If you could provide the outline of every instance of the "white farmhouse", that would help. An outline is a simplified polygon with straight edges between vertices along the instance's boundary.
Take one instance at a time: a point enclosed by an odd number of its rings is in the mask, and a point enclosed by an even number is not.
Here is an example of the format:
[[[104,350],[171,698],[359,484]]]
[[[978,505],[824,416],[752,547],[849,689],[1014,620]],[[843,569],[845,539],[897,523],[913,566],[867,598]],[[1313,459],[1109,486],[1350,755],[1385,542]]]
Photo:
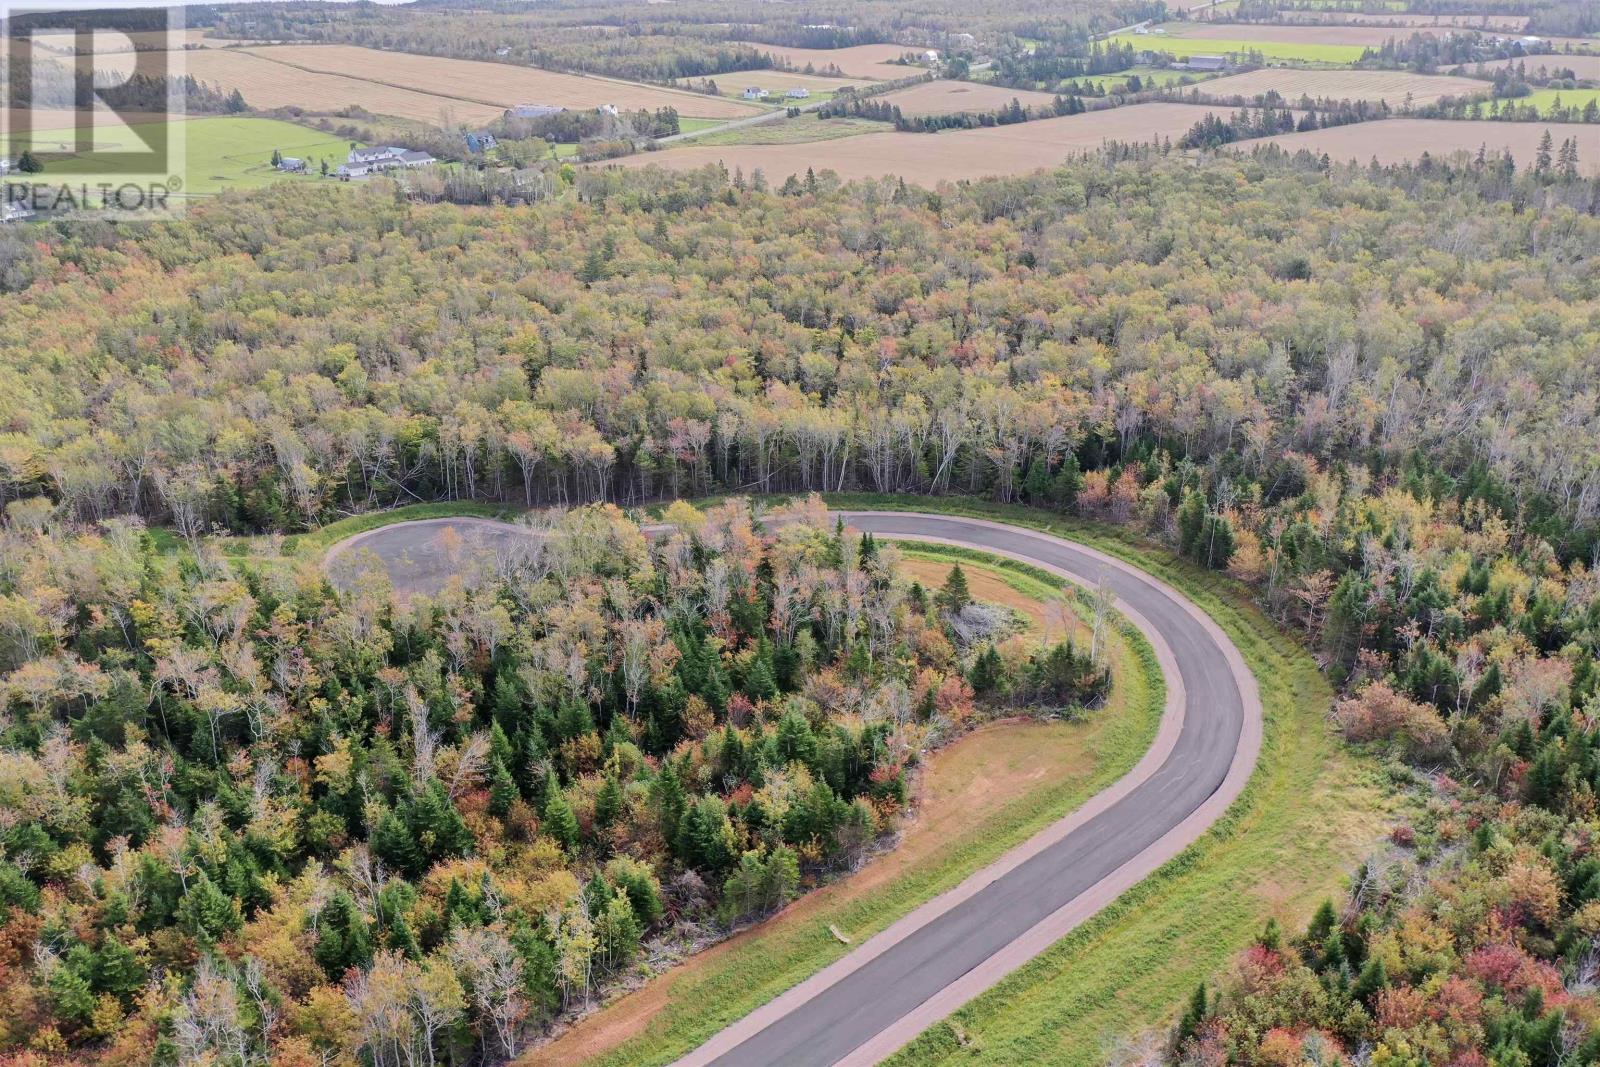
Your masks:
[[[351,150],[345,164],[340,165],[336,172],[337,177],[347,180],[395,169],[412,169],[432,165],[438,161],[426,152],[391,146]]]

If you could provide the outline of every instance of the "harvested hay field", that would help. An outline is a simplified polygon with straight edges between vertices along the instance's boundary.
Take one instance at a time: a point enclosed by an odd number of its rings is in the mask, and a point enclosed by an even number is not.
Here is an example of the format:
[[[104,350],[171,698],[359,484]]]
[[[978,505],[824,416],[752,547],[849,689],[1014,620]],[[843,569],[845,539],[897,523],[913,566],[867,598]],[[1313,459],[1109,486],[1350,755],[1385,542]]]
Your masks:
[[[839,49],[811,49],[774,46],[758,42],[744,42],[771,55],[776,59],[786,62],[797,72],[804,72],[809,64],[817,73],[836,67],[845,77],[875,80],[896,80],[914,75],[920,68],[893,63],[907,53],[921,52],[918,48],[892,44],[862,45]]]
[[[1409,96],[1413,104],[1420,106],[1433,103],[1445,96],[1461,97],[1486,94],[1490,88],[1484,82],[1462,77],[1420,75],[1397,71],[1301,70],[1282,68],[1266,68],[1256,71],[1219,78],[1202,83],[1191,90],[1206,100],[1230,102],[1239,97],[1249,101],[1269,92],[1276,92],[1289,104],[1303,98],[1377,102],[1384,101],[1394,108],[1400,108]]]
[[[1382,164],[1416,161],[1426,152],[1431,158],[1444,160],[1458,153],[1473,155],[1484,145],[1490,153],[1507,152],[1520,168],[1532,165],[1541,136],[1548,130],[1556,145],[1575,135],[1582,141],[1592,126],[1535,122],[1465,121],[1396,118],[1242,142],[1230,147],[1246,151],[1265,144],[1275,144],[1289,152],[1305,150],[1328,155],[1335,162],[1355,161],[1363,164],[1375,158]],[[1600,175],[1600,154],[1579,150],[1579,168],[1585,174]]]
[[[1491,78],[1495,71],[1507,67],[1520,67],[1529,77],[1554,77],[1558,71],[1570,71],[1578,78],[1591,81],[1600,81],[1600,55],[1588,56],[1562,55],[1536,55],[1513,60],[1497,60],[1462,68],[1468,75],[1480,72]]]
[[[191,116],[173,116],[163,113],[132,113],[121,115],[106,109],[99,109],[92,112],[80,112],[68,109],[42,108],[36,109],[12,109],[0,110],[0,134],[19,131],[25,128],[35,131],[48,131],[69,130],[75,128],[80,116],[87,115],[96,126],[124,124],[133,125],[147,122],[166,121]]]
[[[336,74],[315,72],[275,62],[247,50],[204,48],[169,54],[175,69],[226,92],[238,89],[248,105],[256,109],[299,108],[309,112],[333,112],[356,105],[374,114],[436,124],[446,115],[463,122],[482,123],[500,117],[506,106],[463,99],[459,96],[415,90]],[[135,58],[130,52],[96,57],[95,66],[105,70],[130,71]]]
[[[676,108],[682,115],[709,118],[737,118],[756,113],[756,108],[708,95],[601,78],[559,73],[514,65],[442,58],[340,45],[287,45],[248,49],[249,54],[283,65],[291,71],[299,69],[409,90],[422,91],[501,108],[532,102],[583,110],[609,104],[625,110]]]
[[[1055,105],[1053,94],[1013,89],[984,84],[941,79],[899,90],[874,98],[878,101],[899,107],[903,115],[911,118],[933,115],[993,112],[1009,106],[1014,98],[1024,107],[1047,110]]]
[[[845,180],[896,175],[925,186],[995,175],[1018,175],[1053,166],[1074,155],[1098,149],[1107,141],[1148,142],[1157,139],[1176,141],[1207,114],[1219,114],[1219,108],[1191,104],[1149,103],[1011,125],[933,134],[882,132],[810,144],[690,147],[637,155],[618,162],[627,167],[661,166],[683,171],[717,163],[749,173],[760,167],[774,186],[791,174],[804,174],[807,169],[832,170]]]

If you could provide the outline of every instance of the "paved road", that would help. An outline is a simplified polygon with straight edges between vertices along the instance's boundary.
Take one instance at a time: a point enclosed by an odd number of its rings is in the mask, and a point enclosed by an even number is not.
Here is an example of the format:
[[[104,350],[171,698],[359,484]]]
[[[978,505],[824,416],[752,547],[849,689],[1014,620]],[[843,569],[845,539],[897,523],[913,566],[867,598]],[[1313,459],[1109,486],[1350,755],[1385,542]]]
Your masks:
[[[1259,748],[1262,709],[1241,657],[1216,625],[1167,585],[1120,562],[1063,539],[981,520],[927,514],[843,512],[851,526],[889,538],[945,541],[1014,557],[1090,584],[1108,581],[1122,610],[1151,639],[1168,677],[1169,701],[1160,733],[1150,753],[1126,778],[1065,819],[718,1036],[679,1062],[679,1067],[827,1067],[876,1063],[1083,921],[1202,834],[1244,787]],[[394,558],[421,551],[452,519],[384,528],[362,536],[358,546]],[[500,536],[516,537],[515,528],[499,525]],[[481,537],[489,528],[472,524]]]

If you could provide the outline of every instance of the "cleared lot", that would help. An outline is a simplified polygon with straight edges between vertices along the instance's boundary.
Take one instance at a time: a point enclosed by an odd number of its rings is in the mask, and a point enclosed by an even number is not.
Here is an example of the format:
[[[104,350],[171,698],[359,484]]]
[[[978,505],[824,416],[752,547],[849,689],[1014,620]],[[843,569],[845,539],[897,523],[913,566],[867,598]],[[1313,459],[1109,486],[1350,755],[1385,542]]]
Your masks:
[[[882,95],[877,100],[899,107],[902,114],[908,117],[962,113],[992,112],[1009,106],[1015,98],[1022,106],[1036,109],[1053,107],[1056,99],[1052,94],[1005,88],[998,86],[941,79]]]
[[[1292,104],[1302,98],[1384,102],[1397,109],[1409,98],[1416,106],[1430,104],[1446,96],[1458,97],[1485,94],[1489,88],[1484,82],[1462,77],[1420,75],[1395,71],[1309,70],[1268,68],[1216,79],[1202,83],[1196,89],[1203,98],[1227,101],[1239,96],[1249,100],[1273,91]]]
[[[1418,160],[1425,153],[1441,161],[1457,153],[1476,154],[1480,147],[1509,153],[1520,168],[1531,167],[1542,135],[1548,130],[1556,146],[1575,135],[1580,141],[1579,169],[1586,174],[1600,175],[1600,153],[1585,150],[1593,136],[1593,126],[1574,124],[1433,120],[1397,118],[1292,134],[1239,143],[1233,147],[1247,151],[1258,145],[1273,143],[1290,152],[1304,149],[1329,156],[1336,161],[1367,162],[1374,158],[1384,164]]]
[[[798,72],[804,72],[808,65],[818,72],[836,67],[844,76],[876,80],[894,80],[914,75],[920,69],[891,62],[909,53],[919,53],[922,49],[894,44],[863,45],[840,49],[814,49],[779,47],[757,42],[744,42],[787,63]]]
[[[883,132],[808,144],[692,147],[638,155],[620,161],[620,165],[634,167],[656,165],[683,170],[720,162],[730,170],[739,167],[747,174],[760,167],[775,185],[791,174],[830,169],[847,179],[896,175],[923,185],[995,175],[1017,175],[1056,165],[1072,155],[1099,148],[1105,141],[1148,142],[1157,139],[1175,141],[1206,115],[1219,113],[1219,108],[1191,104],[1149,103],[998,127],[930,134]]]

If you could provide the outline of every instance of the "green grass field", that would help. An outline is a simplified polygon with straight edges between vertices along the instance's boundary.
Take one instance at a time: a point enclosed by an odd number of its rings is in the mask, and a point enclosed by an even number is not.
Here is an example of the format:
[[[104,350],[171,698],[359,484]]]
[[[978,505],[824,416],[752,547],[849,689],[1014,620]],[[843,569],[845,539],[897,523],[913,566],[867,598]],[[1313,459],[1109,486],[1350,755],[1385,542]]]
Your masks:
[[[1509,102],[1522,106],[1535,106],[1541,115],[1548,115],[1558,105],[1563,108],[1585,108],[1592,100],[1600,107],[1600,89],[1567,89],[1565,90],[1539,90],[1526,97],[1515,98]],[[1578,128],[1580,131],[1587,130],[1592,137],[1596,127],[1590,125]],[[1580,141],[1585,140],[1584,136],[1580,132]]]
[[[280,180],[318,180],[318,161],[325,158],[333,168],[346,159],[349,142],[303,126],[277,120],[247,117],[212,117],[183,121],[181,146],[186,162],[183,175],[186,195],[211,195],[230,189],[252,189]],[[92,178],[106,175],[107,166],[92,156],[57,156],[58,151],[70,148],[71,130],[36,131],[29,140],[46,164],[44,180],[55,177]],[[290,176],[273,169],[270,161],[274,150],[306,160],[311,173],[306,176]],[[130,149],[162,140],[168,132],[169,123],[148,123],[126,127],[142,143],[126,145]],[[9,154],[20,152],[22,145],[6,145]],[[121,146],[101,144],[100,150],[116,151]]]
[[[1159,53],[1165,53],[1181,58],[1196,55],[1218,55],[1254,51],[1268,58],[1340,65],[1354,63],[1367,50],[1362,46],[1253,41],[1246,39],[1217,40],[1185,38],[1168,33],[1163,35],[1121,35],[1108,39],[1118,44]],[[1240,25],[1240,33],[1248,33],[1248,27]]]

